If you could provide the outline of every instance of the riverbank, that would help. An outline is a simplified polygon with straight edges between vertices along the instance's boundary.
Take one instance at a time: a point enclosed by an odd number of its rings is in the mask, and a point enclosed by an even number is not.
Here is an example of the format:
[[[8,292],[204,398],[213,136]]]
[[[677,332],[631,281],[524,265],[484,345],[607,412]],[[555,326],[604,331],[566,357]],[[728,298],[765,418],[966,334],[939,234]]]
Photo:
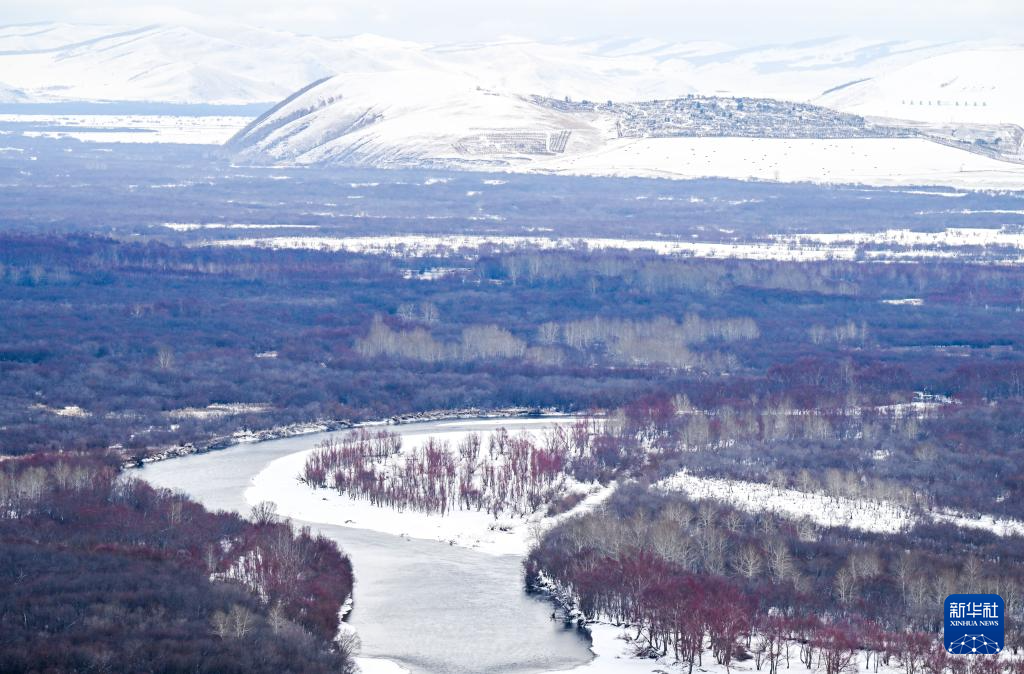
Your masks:
[[[202,444],[185,443],[152,450],[144,457],[126,460],[122,468],[137,468],[147,464],[175,458],[225,449],[239,444],[261,442],[317,433],[342,431],[357,428],[473,418],[484,419],[530,417],[555,417],[567,414],[554,408],[508,407],[491,409],[469,408],[441,410],[395,415],[384,419],[363,421],[331,419],[280,425],[258,430],[240,430],[228,435],[215,436]],[[111,446],[110,450],[125,451],[119,446]]]
[[[245,492],[245,500],[253,505],[262,501],[274,501],[280,515],[304,521],[367,529],[401,537],[437,541],[497,555],[525,555],[539,534],[562,519],[596,506],[611,494],[615,485],[602,486],[596,483],[585,485],[586,497],[569,512],[551,516],[538,512],[525,517],[496,517],[484,511],[468,510],[453,510],[444,515],[376,506],[367,500],[357,499],[328,488],[314,489],[298,480],[306,460],[315,449],[306,449],[274,460],[252,478],[251,485]],[[471,432],[487,433],[494,425],[493,418],[452,421],[448,426],[442,423],[433,430],[404,436],[405,447],[413,447],[430,437],[455,444]],[[532,418],[517,417],[509,427],[510,432],[541,432],[561,420],[570,421],[572,417],[551,415]]]

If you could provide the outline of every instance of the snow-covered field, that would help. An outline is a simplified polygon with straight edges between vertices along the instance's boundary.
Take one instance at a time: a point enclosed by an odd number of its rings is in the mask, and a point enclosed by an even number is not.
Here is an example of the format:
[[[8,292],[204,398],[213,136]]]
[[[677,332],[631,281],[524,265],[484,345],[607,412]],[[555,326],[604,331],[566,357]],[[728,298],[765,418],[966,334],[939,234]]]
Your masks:
[[[502,516],[497,518],[485,512],[455,509],[444,515],[424,513],[408,509],[400,511],[374,505],[366,500],[356,499],[331,489],[313,489],[298,480],[307,458],[315,448],[277,458],[252,479],[252,486],[244,492],[246,500],[253,504],[266,500],[275,502],[282,515],[306,521],[368,529],[399,536],[440,541],[475,549],[492,554],[525,554],[538,533],[568,514],[546,518],[539,512],[524,518]],[[406,453],[424,444],[430,437],[454,446],[478,428],[485,447],[494,424],[493,420],[474,421],[439,422],[433,431],[403,433],[400,425],[395,429],[403,436],[402,452]],[[509,421],[510,433],[528,432],[539,438],[542,432],[557,423],[569,423],[571,419],[538,418]],[[572,513],[597,505],[612,492],[612,488],[595,485],[588,496]],[[447,425],[459,430],[444,430]]]
[[[486,246],[506,248],[571,249],[582,248],[650,251],[661,255],[690,255],[703,258],[804,261],[858,259],[863,248],[866,259],[911,261],[917,259],[966,256],[969,249],[973,257],[978,248],[992,247],[1000,255],[994,260],[1003,263],[1024,263],[1024,231],[1007,229],[952,228],[936,232],[918,232],[907,230],[890,230],[868,233],[776,235],[763,242],[711,242],[653,239],[571,238],[532,236],[447,235],[443,236],[411,235],[339,237],[287,236],[211,240],[205,245],[285,249],[304,249],[384,254],[408,257],[419,257],[461,250],[473,251]],[[271,225],[237,227],[276,227]],[[173,225],[183,230],[187,226]]]
[[[170,419],[207,419],[246,414],[259,414],[270,410],[270,404],[250,403],[214,403],[202,408],[191,407],[172,410],[165,412]]]
[[[184,232],[205,229],[257,230],[270,229],[299,229],[314,230],[320,227],[316,225],[282,224],[257,224],[235,223],[230,224],[212,223],[164,223],[163,226],[174,231]]]
[[[967,247],[1002,246],[1024,249],[1024,228],[1008,229],[958,227],[935,232],[926,232],[906,230],[887,230],[879,232],[825,233],[802,234],[798,236],[781,236],[775,238],[796,243],[807,241],[831,246],[847,244],[858,245],[887,245],[904,247],[921,246]]]
[[[438,236],[416,235],[398,235],[397,236],[319,237],[282,236],[258,238],[246,238],[211,241],[209,245],[243,247],[263,247],[281,249],[307,249],[386,254],[419,257],[442,253],[448,250],[475,250],[485,246],[493,246],[505,248],[526,247],[544,249],[571,249],[585,246],[596,249],[644,250],[666,255],[689,254],[700,257],[719,258],[812,260],[835,258],[852,259],[855,251],[852,246],[844,250],[822,245],[798,247],[787,242],[743,243],[732,243],[596,238],[559,238],[527,236],[446,235]]]
[[[1024,189],[1024,166],[996,160],[921,139],[782,139],[760,138],[706,138],[610,139],[601,149],[576,155],[569,154],[539,161],[525,167],[516,166],[513,170],[546,171],[563,174],[684,179],[711,177],[773,181],[877,185],[940,185],[969,189]]]
[[[0,124],[13,123],[26,126],[19,132],[28,137],[71,138],[85,141],[111,143],[164,143],[221,145],[251,121],[251,117],[237,116],[116,115],[87,114],[83,115],[43,114],[0,114]]]
[[[693,498],[708,498],[715,499],[749,512],[772,512],[789,519],[801,519],[806,517],[819,526],[827,527],[840,526],[880,533],[893,533],[910,527],[919,522],[930,520],[945,522],[960,527],[985,529],[999,535],[1024,535],[1024,522],[984,515],[974,517],[950,511],[940,511],[918,514],[909,508],[898,504],[861,499],[855,499],[802,491],[761,483],[719,478],[697,476],[684,471],[658,482],[656,488],[668,491],[683,491]]]

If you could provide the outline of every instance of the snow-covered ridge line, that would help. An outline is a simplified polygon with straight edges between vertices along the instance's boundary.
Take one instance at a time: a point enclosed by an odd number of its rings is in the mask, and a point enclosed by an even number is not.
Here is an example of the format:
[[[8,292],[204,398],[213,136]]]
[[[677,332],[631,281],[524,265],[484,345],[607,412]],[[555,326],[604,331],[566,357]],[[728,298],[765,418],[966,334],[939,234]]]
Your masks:
[[[975,123],[1019,122],[1020,94],[1014,74],[1022,70],[1020,46],[1008,41],[932,42],[835,38],[791,44],[734,45],[704,41],[676,43],[640,38],[575,39],[546,42],[524,39],[440,45],[397,40],[371,35],[332,38],[304,35],[209,20],[191,25],[105,26],[60,23],[5,27],[0,39],[0,98],[6,90],[11,101],[115,101],[241,103],[276,101],[338,71],[371,74],[405,70],[427,79],[431,73],[463,72],[483,87],[571,100],[651,100],[700,92],[812,102],[856,114],[946,124],[951,120]]]

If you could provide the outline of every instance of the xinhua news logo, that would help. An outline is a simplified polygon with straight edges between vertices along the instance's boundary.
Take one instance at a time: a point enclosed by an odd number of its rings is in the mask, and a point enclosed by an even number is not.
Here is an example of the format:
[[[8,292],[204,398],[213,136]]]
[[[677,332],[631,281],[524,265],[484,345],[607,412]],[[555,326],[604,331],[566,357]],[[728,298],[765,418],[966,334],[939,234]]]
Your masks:
[[[1004,646],[1004,602],[998,594],[952,594],[946,598],[944,608],[945,617],[944,644],[948,653],[960,655],[996,654],[1001,652]]]

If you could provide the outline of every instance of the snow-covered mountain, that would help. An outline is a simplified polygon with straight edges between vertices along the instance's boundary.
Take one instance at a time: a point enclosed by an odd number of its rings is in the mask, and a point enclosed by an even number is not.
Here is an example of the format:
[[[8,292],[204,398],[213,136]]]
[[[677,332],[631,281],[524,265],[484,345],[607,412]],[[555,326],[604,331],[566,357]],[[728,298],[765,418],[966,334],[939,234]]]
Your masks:
[[[132,101],[217,104],[274,103],[324,76],[418,71],[421,78],[468,77],[485,90],[560,98],[627,101],[674,98],[690,93],[761,97],[812,102],[850,112],[944,123],[952,121],[1024,124],[1024,108],[1017,75],[1024,64],[1024,45],[981,42],[961,43],[885,42],[846,37],[741,48],[713,41],[676,43],[647,39],[566,40],[550,43],[514,38],[485,43],[430,45],[369,36],[327,38],[203,21],[192,25],[120,26],[88,26],[56,23],[0,27],[0,80],[32,101]]]
[[[310,82],[341,71],[375,72],[398,67],[431,67],[420,46],[368,35],[338,40],[234,26],[210,26],[82,27],[81,32],[62,24],[0,27],[0,72],[7,83],[26,92],[33,102],[98,101],[224,104],[271,103],[280,100]]]
[[[438,72],[427,78],[418,70],[382,72],[341,75],[322,81],[286,101],[242,131],[228,146],[244,159],[304,164],[325,163],[406,166],[435,163],[501,162],[548,154],[560,133],[572,137],[573,147],[598,147],[602,137],[614,133],[614,120],[598,114],[570,114],[515,94],[484,88],[471,76]]]
[[[683,98],[632,102],[577,102],[481,86],[479,79],[469,74],[435,73],[430,78],[415,70],[337,75],[309,85],[251,123],[227,144],[241,159],[298,164],[340,163],[366,165],[410,166],[430,163],[449,166],[516,166],[538,163],[555,155],[594,152],[619,139],[687,137],[806,138],[862,138],[917,136],[918,130],[876,125],[861,117],[807,104],[756,98],[710,97],[690,94]]]
[[[740,48],[715,42],[677,43],[619,38],[541,42],[513,37],[486,43],[430,45],[366,35],[330,38],[204,22],[196,25],[100,26],[45,24],[0,27],[0,103],[95,101],[265,105],[269,109],[232,140],[228,148],[242,160],[296,164],[342,163],[381,166],[436,166],[608,174],[884,181],[961,174],[954,180],[1020,180],[1020,167],[1000,159],[1024,160],[1024,98],[1017,73],[1024,71],[1024,45],[989,42],[952,43],[882,42],[847,37]]]
[[[1002,161],[998,152],[983,154],[972,145],[953,138],[928,139],[933,130],[910,125],[892,126],[813,105],[764,99],[693,96],[668,101],[584,103],[514,93],[482,87],[473,75],[446,73],[427,78],[418,70],[338,75],[312,84],[251,123],[225,146],[238,161],[264,164],[444,168],[599,175],[686,178],[720,176],[745,179],[883,184],[943,184],[952,186],[1021,189],[1024,185],[1024,165]]]

